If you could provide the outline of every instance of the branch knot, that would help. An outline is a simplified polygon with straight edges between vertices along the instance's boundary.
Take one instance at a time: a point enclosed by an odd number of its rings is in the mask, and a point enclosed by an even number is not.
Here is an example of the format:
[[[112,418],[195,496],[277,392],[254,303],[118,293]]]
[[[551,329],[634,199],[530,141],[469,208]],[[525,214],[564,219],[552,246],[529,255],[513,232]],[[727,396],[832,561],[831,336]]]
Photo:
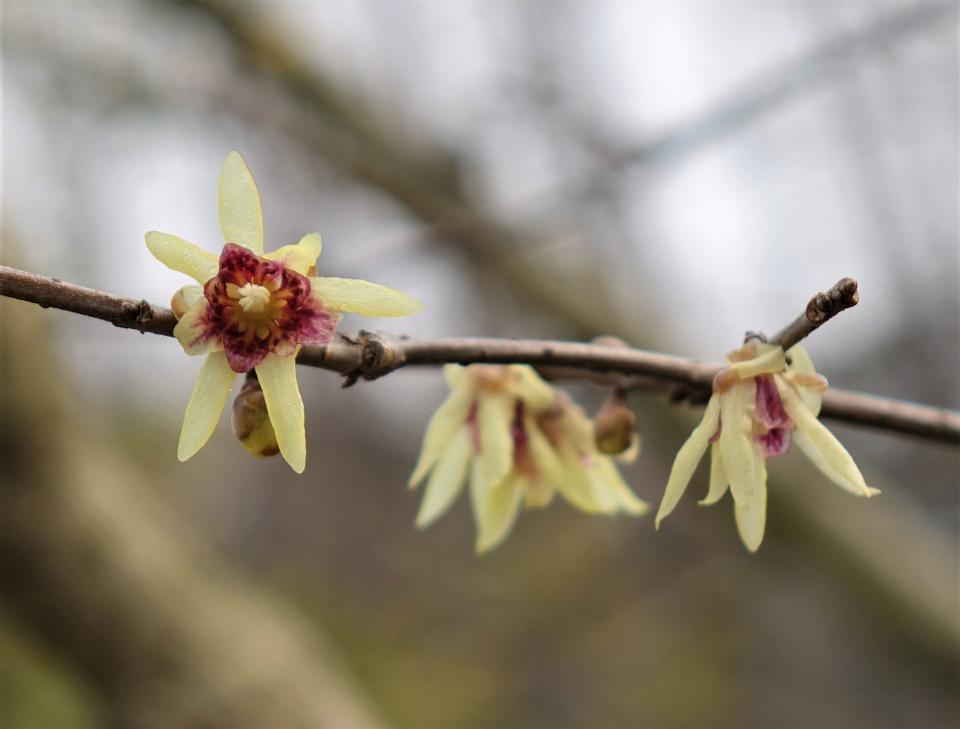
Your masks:
[[[361,378],[368,381],[374,380],[387,374],[404,365],[407,359],[401,347],[396,346],[395,339],[382,333],[361,330],[357,338],[353,343],[360,347],[359,363],[353,368],[344,373],[346,378],[343,387],[349,387],[353,385]]]

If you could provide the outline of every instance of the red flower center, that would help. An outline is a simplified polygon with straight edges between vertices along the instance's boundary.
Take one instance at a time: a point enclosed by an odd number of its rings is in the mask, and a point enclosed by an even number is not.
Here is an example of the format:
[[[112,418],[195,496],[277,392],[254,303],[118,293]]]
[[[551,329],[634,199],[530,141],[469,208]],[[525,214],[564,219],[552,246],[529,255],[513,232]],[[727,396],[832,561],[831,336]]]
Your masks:
[[[205,336],[217,339],[223,346],[231,369],[239,373],[249,372],[270,353],[290,357],[301,344],[322,344],[330,341],[339,318],[337,314],[326,309],[319,297],[312,293],[309,279],[278,262],[261,258],[242,246],[228,243],[221,253],[218,273],[203,286],[208,307],[204,317]]]

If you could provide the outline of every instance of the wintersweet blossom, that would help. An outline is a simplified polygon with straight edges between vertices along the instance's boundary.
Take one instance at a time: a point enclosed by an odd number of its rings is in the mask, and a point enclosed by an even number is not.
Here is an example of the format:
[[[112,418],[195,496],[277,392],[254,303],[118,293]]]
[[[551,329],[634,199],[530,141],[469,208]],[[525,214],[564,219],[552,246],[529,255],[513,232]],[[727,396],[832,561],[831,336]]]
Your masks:
[[[178,446],[178,458],[183,462],[195,454],[207,441],[217,425],[237,374],[256,372],[281,454],[297,473],[305,469],[306,447],[303,404],[297,384],[295,358],[302,344],[323,344],[331,340],[342,311],[377,317],[405,316],[419,311],[421,304],[403,293],[362,280],[316,277],[315,263],[321,252],[321,238],[316,232],[304,236],[297,244],[284,246],[264,254],[262,214],[257,187],[241,155],[234,151],[226,157],[218,181],[219,222],[225,242],[219,256],[173,235],[151,231],[145,235],[147,247],[155,257],[170,268],[193,277],[200,286],[186,286],[174,295],[172,306],[179,319],[174,333],[188,355],[207,355],[186,410]]]
[[[728,354],[725,360],[729,366],[714,378],[713,391],[702,420],[677,454],[655,522],[657,527],[678,503],[708,445],[711,450],[711,466],[708,493],[701,505],[715,504],[730,488],[734,501],[736,522],[741,539],[750,551],[757,551],[764,535],[767,495],[766,459],[786,452],[792,440],[829,479],[855,495],[869,497],[880,492],[868,486],[852,458],[835,437],[817,419],[821,404],[821,394],[827,387],[827,380],[816,373],[810,357],[798,344],[785,353],[781,347],[751,339],[743,347]]]
[[[476,550],[483,553],[499,545],[507,537],[522,507],[539,508],[549,505],[557,491],[575,506],[588,513],[641,515],[649,507],[626,486],[611,458],[600,453],[594,443],[593,424],[574,403],[543,381],[531,367],[523,365],[446,365],[443,371],[452,393],[432,417],[426,432],[421,453],[409,483],[412,489],[427,479],[426,489],[415,524],[424,529],[445,513],[457,498],[467,480],[477,528]]]

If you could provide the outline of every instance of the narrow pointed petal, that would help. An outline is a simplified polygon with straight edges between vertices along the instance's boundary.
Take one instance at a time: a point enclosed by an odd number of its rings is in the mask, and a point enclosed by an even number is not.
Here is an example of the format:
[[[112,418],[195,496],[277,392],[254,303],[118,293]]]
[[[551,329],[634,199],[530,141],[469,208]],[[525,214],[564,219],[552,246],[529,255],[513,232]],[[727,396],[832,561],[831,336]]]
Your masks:
[[[720,395],[714,395],[710,399],[700,422],[680,449],[675,458],[664,494],[655,521],[655,527],[659,528],[660,522],[671,513],[678,503],[709,444],[709,440],[716,432],[719,425],[720,409]]]
[[[735,518],[739,534],[744,544],[750,552],[756,552],[762,542],[765,529],[765,521],[767,505],[767,476],[765,464],[766,460],[763,455],[762,449],[755,449],[754,467],[754,484],[749,501],[735,501]]]
[[[208,355],[201,369],[192,392],[186,411],[180,435],[177,454],[180,461],[185,461],[194,455],[208,440],[217,426],[236,377],[227,362],[225,354],[221,351]]]
[[[512,375],[516,378],[518,395],[526,404],[535,411],[547,410],[557,399],[557,392],[547,383],[542,379],[535,369],[527,365],[510,365],[509,368]]]
[[[706,497],[697,503],[704,506],[712,505],[721,499],[727,490],[729,482],[727,478],[724,470],[722,458],[719,451],[719,446],[716,442],[711,445],[711,467],[709,487]]]
[[[480,491],[475,502],[479,508],[475,513],[478,531],[476,542],[476,552],[480,554],[490,551],[501,544],[512,529],[520,510],[523,491],[521,480],[513,474],[491,488],[479,486]]]
[[[511,429],[514,412],[514,401],[506,395],[495,394],[481,397],[478,404],[477,421],[480,439],[480,452],[478,456],[481,477],[487,485],[492,486],[500,482],[513,467],[513,442]]]
[[[425,434],[421,451],[418,461],[408,482],[411,488],[415,488],[425,477],[430,470],[435,465],[458,431],[463,428],[472,402],[473,394],[471,388],[462,386],[455,389],[438,409],[431,418]]]
[[[756,391],[756,383],[751,379],[736,385],[720,396],[720,414],[722,426],[719,442],[720,453],[733,497],[738,501],[749,501],[754,485],[754,451],[752,441],[752,423]]]
[[[559,485],[564,479],[564,470],[558,455],[549,441],[537,425],[533,418],[527,417],[525,421],[525,427],[527,434],[527,447],[535,468],[541,477],[555,487]]]
[[[757,345],[762,347],[762,352],[758,356],[748,360],[730,363],[730,368],[738,372],[742,381],[759,375],[783,371],[786,365],[785,355],[781,347],[774,345]]]
[[[454,390],[464,383],[469,376],[467,367],[455,364],[447,364],[442,367],[443,375],[450,389]]]
[[[531,509],[536,508],[545,508],[551,504],[556,494],[556,488],[544,478],[527,476],[523,480],[522,485],[523,501],[525,508]]]
[[[805,375],[815,375],[817,374],[811,358],[804,348],[798,344],[791,348],[788,353],[791,359],[791,364],[788,368],[789,371]],[[821,392],[808,388],[798,388],[800,395],[810,411],[815,415],[819,415],[822,403],[822,397]]]
[[[616,500],[619,506],[618,510],[631,515],[639,516],[649,512],[649,504],[638,497],[624,480],[611,459],[599,456],[596,468],[597,472],[603,479],[606,485],[606,489]]]
[[[218,257],[213,253],[207,251],[179,237],[156,231],[151,231],[145,234],[145,242],[151,254],[170,269],[187,275],[195,279],[198,283],[203,284],[218,273]]]
[[[265,259],[282,262],[285,266],[305,276],[310,268],[314,266],[322,250],[322,242],[319,233],[311,233],[302,237],[300,241],[296,244],[287,245],[265,254]]]
[[[328,277],[315,277],[310,279],[313,291],[317,293],[327,307],[339,311],[350,312],[369,317],[400,317],[418,313],[423,307],[422,303],[399,291],[363,280]]]
[[[869,497],[881,492],[868,486],[853,459],[832,433],[813,415],[803,402],[795,388],[778,377],[777,384],[785,408],[796,426],[793,437],[798,446],[825,475],[844,489],[856,495]]]
[[[576,508],[586,513],[604,513],[604,504],[598,499],[591,482],[580,458],[572,448],[564,446],[558,455],[562,471],[556,486],[563,497]]]
[[[263,221],[259,194],[251,173],[241,155],[233,150],[227,157],[222,167],[218,182],[218,202],[220,225],[225,242],[241,245],[259,255],[263,255]]]
[[[423,499],[416,520],[416,527],[423,529],[430,525],[450,508],[460,493],[464,483],[472,449],[469,431],[462,425],[450,441],[437,462],[426,487]]]
[[[302,473],[305,468],[306,448],[304,408],[297,382],[295,356],[281,357],[274,354],[270,354],[256,366],[256,372],[262,388],[269,416],[274,428],[281,454],[295,472]]]
[[[621,502],[617,493],[598,470],[597,463],[593,460],[596,456],[583,456],[570,447],[564,447],[561,452],[561,462],[564,468],[564,479],[558,486],[559,491],[572,505],[586,513],[595,514],[612,514],[621,510]]]

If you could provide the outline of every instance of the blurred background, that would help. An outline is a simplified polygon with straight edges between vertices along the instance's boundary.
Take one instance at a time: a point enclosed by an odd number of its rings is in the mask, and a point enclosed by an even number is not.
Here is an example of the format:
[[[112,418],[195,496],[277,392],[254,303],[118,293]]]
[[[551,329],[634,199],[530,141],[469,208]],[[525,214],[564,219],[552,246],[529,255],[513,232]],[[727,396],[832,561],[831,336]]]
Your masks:
[[[958,407],[958,3],[933,1],[515,2],[123,2],[5,1],[3,9],[3,263],[162,305],[185,280],[150,257],[142,234],[161,229],[217,250],[216,177],[228,150],[242,151],[261,189],[268,249],[322,232],[321,275],[362,277],[405,290],[427,304],[415,319],[383,322],[346,318],[343,331],[372,326],[413,335],[484,335],[575,338],[617,334],[637,346],[716,361],[752,328],[771,333],[800,313],[808,298],[846,274],[860,279],[862,302],[809,339],[808,350],[834,386]],[[439,371],[411,369],[343,391],[333,373],[301,368],[309,447],[307,472],[298,478],[280,459],[252,460],[233,439],[226,418],[206,448],[185,465],[174,458],[180,419],[201,361],[185,357],[175,342],[4,299],[2,309],[2,506],[0,510],[0,724],[11,729],[70,727],[947,727],[958,719],[960,457],[952,446],[832,424],[881,497],[865,503],[837,490],[793,453],[770,463],[770,514],[764,547],[751,557],[738,541],[728,499],[710,510],[694,504],[707,483],[702,469],[676,512],[655,535],[651,518],[590,518],[560,503],[522,516],[511,538],[493,554],[476,559],[467,499],[425,533],[412,527],[420,495],[405,488],[428,416],[446,395]],[[626,476],[639,495],[657,505],[673,455],[700,413],[654,392],[633,395],[645,451]],[[582,386],[570,391],[589,410],[604,394]]]

